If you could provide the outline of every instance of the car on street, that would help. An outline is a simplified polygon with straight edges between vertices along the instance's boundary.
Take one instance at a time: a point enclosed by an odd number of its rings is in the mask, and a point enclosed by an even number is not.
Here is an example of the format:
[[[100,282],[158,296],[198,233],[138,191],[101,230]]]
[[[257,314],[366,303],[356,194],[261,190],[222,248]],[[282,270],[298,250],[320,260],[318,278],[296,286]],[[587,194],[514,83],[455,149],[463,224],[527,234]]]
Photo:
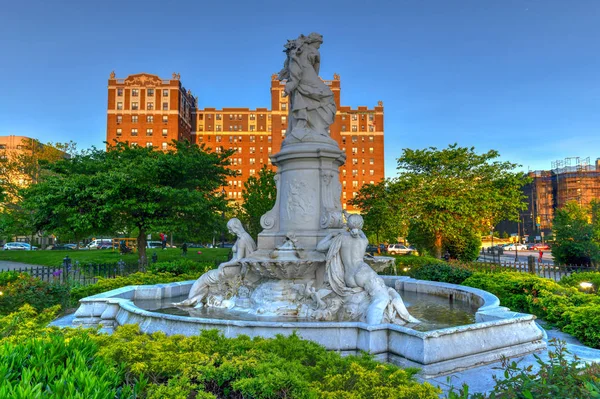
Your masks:
[[[509,251],[517,251],[515,250],[522,251],[527,250],[527,246],[523,244],[518,244],[512,243],[504,246],[504,250]]]
[[[539,251],[540,250],[549,250],[551,249],[550,245],[549,245],[545,243],[534,243],[536,244],[532,244],[527,248],[530,250],[535,250]]]
[[[410,254],[415,251],[414,250],[402,244],[396,243],[398,244],[392,244],[388,245],[387,250],[388,254],[405,255]]]
[[[77,244],[74,244],[70,243],[68,244],[64,244],[64,246],[70,249],[77,249]]]
[[[161,249],[162,247],[162,242],[160,241],[148,241],[147,244],[147,248],[154,249]]]
[[[102,242],[97,245],[96,249],[112,249],[113,247],[113,243],[111,242]]]
[[[68,246],[68,244],[53,244],[55,245],[51,245],[46,248],[48,250],[71,250],[75,248]]]
[[[9,242],[11,243],[6,243],[3,247],[4,250],[37,250],[38,248],[39,247],[33,246],[30,245],[30,244],[22,242]]]
[[[378,246],[376,245],[369,244],[366,249],[365,251],[367,254],[374,255],[378,253]]]

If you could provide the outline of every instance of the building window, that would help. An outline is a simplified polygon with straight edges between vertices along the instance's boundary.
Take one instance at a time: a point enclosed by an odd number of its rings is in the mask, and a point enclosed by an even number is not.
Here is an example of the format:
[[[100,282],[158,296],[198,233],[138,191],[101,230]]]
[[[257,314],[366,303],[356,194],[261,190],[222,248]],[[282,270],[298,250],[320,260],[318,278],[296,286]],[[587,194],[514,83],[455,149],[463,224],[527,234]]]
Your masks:
[[[137,147],[138,143],[136,142],[131,142],[131,147]]]
[[[353,188],[358,188],[358,181],[353,181],[352,184]]]
[[[369,114],[369,121],[373,121],[374,119],[374,115],[373,114]]]
[[[132,89],[132,97],[138,97],[139,95],[139,90],[137,89]]]
[[[268,136],[268,138],[267,142],[270,143],[272,142],[272,137],[270,136]]]
[[[168,134],[168,129],[162,129],[162,136],[166,137]]]
[[[254,125],[250,125],[249,128],[250,131],[253,132],[255,131],[255,127]]]
[[[219,143],[222,141],[222,136],[218,135],[215,137],[215,141]]]
[[[256,118],[255,114],[250,114],[249,119],[251,120],[255,120]]]
[[[216,120],[221,120],[222,119],[222,115],[220,114],[216,114]]]
[[[233,115],[231,114],[229,114],[229,120],[233,120]]]
[[[343,168],[342,173],[342,174],[345,179],[347,171],[344,169]]]
[[[199,126],[198,124],[198,131],[203,131],[204,130],[204,126],[200,124]]]
[[[373,147],[370,147],[369,149],[369,153],[372,154],[373,154],[374,150]]]
[[[347,193],[345,192],[343,192],[343,198],[344,200],[347,199]]]
[[[154,103],[152,102],[148,102],[147,105],[147,110],[153,110],[154,108]]]
[[[374,174],[374,170],[370,170],[369,173],[372,177]]]
[[[153,130],[152,128],[148,128],[146,134],[148,136],[152,136],[153,134]]]
[[[254,135],[250,135],[249,137],[249,141],[253,143],[255,142],[255,137]]]
[[[132,104],[131,109],[133,110],[137,110],[139,109],[139,105],[138,102],[132,102]]]
[[[352,171],[352,176],[355,177],[357,176],[358,172],[358,170],[354,169]]]
[[[117,96],[121,96],[119,97],[123,96],[123,90],[122,88],[118,88],[117,91]]]
[[[154,89],[147,89],[147,94],[149,97],[153,97],[154,95]]]
[[[352,143],[357,143],[358,141],[358,136],[352,136]]]
[[[146,145],[147,148],[151,148],[153,147],[153,143],[151,142],[147,142]]]
[[[374,136],[370,135],[369,138],[369,142],[373,142],[374,140]]]
[[[341,115],[341,118],[344,122],[346,119],[346,115]]]
[[[352,115],[352,120],[355,121],[357,121],[357,115],[355,114]]]
[[[283,111],[287,110],[287,104],[285,103],[281,103],[281,110],[285,110]]]
[[[352,149],[352,154],[355,155],[357,154],[357,149],[358,148],[354,147]]]
[[[374,132],[374,126],[373,125],[369,125],[369,132]]]
[[[119,125],[122,121],[122,115],[117,115],[116,117],[116,121]]]
[[[255,174],[255,169],[250,169],[249,171],[249,175],[252,176]]]
[[[238,139],[241,144],[242,141],[242,137],[244,136],[239,136]]]
[[[342,131],[345,132],[346,131],[346,127],[344,124],[342,127]]]
[[[361,131],[365,131],[365,126],[363,125],[361,125]]]
[[[168,102],[163,102],[163,110],[168,110]]]
[[[137,136],[138,134],[138,130],[137,128],[133,128],[132,130],[131,128],[131,136]]]
[[[374,163],[374,158],[370,158],[369,163],[371,165],[375,164]]]
[[[138,115],[132,115],[131,118],[131,122],[133,123],[137,123],[138,121]]]
[[[169,95],[169,90],[167,89],[163,89],[162,96],[164,97],[168,97]]]
[[[287,130],[286,129],[282,129],[281,132],[282,132],[282,136],[283,138],[286,134]]]
[[[359,164],[358,163],[358,159],[354,158],[352,160],[352,164],[355,165]]]
[[[117,105],[117,110],[122,110],[123,108],[123,104],[122,102],[118,102]]]
[[[249,163],[250,165],[254,165],[255,163],[255,158],[249,158]]]
[[[147,115],[147,122],[149,123],[153,123],[154,119],[153,115]]]
[[[255,152],[255,147],[249,147],[249,152],[250,154],[254,154]]]
[[[122,130],[123,129],[119,128],[117,129],[116,130],[116,136],[121,136],[122,134]]]
[[[162,150],[167,150],[168,146],[167,142],[163,142],[162,145]]]
[[[353,132],[357,132],[357,127],[358,126],[354,125],[351,127],[351,131]]]
[[[216,125],[216,130],[217,132],[221,132],[222,130],[222,129],[221,125]]]
[[[162,118],[163,123],[167,123],[168,121],[168,117],[167,115],[163,115]]]

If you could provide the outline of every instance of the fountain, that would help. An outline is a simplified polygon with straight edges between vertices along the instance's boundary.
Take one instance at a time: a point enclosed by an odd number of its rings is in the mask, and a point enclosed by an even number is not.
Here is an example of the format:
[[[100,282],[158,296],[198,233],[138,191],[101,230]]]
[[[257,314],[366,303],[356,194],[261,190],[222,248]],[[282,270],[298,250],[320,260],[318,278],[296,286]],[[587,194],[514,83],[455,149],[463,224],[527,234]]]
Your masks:
[[[236,218],[228,222],[229,231],[237,236],[233,258],[193,282],[127,287],[82,299],[74,324],[100,325],[109,328],[128,323],[138,323],[143,332],[163,331],[168,334],[196,334],[202,329],[217,328],[227,336],[243,334],[267,337],[295,332],[305,338],[313,340],[332,350],[351,353],[362,350],[370,351],[380,359],[406,366],[420,366],[424,375],[437,375],[497,360],[500,355],[520,355],[544,348],[543,333],[536,325],[533,316],[515,313],[499,306],[497,298],[483,291],[454,285],[413,280],[405,277],[381,277],[374,270],[387,266],[392,259],[364,256],[368,241],[362,231],[362,217],[356,214],[348,215],[342,210],[339,168],[345,161],[345,156],[328,132],[336,113],[333,93],[319,77],[321,35],[314,33],[287,42],[285,49],[287,57],[278,79],[286,81],[285,92],[290,98],[288,134],[279,152],[271,157],[276,168],[277,197],[274,208],[261,217],[262,230],[256,244]],[[446,310],[437,312],[443,315],[460,303],[473,310],[457,318],[459,323],[440,323],[431,312],[421,312],[416,319],[408,310],[418,308],[414,302],[433,303],[433,297],[447,304]],[[413,293],[408,308],[401,297]]]

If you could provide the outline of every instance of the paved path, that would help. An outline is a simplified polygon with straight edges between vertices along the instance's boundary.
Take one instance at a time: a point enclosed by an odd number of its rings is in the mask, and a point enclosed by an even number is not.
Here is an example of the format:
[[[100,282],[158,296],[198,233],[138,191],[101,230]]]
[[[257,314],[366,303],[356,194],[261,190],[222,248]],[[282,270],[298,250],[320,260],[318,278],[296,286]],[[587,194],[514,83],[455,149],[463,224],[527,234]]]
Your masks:
[[[29,269],[33,268],[34,269],[42,268],[42,269],[46,267],[44,266],[36,265],[18,262],[10,261],[0,261],[0,271],[8,271],[12,270],[25,269],[25,268]]]

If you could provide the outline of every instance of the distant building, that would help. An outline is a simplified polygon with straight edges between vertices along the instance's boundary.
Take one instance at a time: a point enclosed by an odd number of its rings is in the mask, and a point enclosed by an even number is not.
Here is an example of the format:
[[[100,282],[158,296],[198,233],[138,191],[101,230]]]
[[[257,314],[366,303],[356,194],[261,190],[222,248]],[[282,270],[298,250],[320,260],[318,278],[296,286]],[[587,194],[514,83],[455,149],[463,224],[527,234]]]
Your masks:
[[[107,134],[107,142],[113,145],[115,140],[128,142],[136,145],[151,146],[163,149],[167,149],[172,140],[192,140],[192,135],[195,130],[196,99],[192,96],[191,91],[185,89],[181,83],[179,74],[173,74],[172,79],[163,79],[155,75],[143,73],[131,75],[124,79],[116,78],[113,72],[108,81]]]
[[[264,166],[272,168],[269,156],[279,151],[288,129],[289,98],[283,96],[284,83],[277,80],[277,75],[272,75],[270,88],[271,96],[271,108],[225,108],[218,110],[214,108],[194,109],[189,111],[196,119],[188,124],[193,127],[192,136],[194,141],[216,151],[231,149],[238,150],[231,158],[231,168],[240,172],[237,177],[228,179],[228,184],[225,188],[228,198],[241,201],[243,185],[247,178],[256,174]],[[341,105],[341,83],[339,75],[335,74],[333,80],[324,80],[333,92],[337,108],[337,115],[330,129],[331,137],[336,140],[347,156],[346,163],[340,170],[340,178],[342,185],[342,204],[345,209],[354,210],[347,202],[356,195],[362,185],[377,182],[384,178],[384,109],[381,100],[373,109],[362,105],[354,109]],[[156,109],[154,105],[152,110],[139,108],[144,102],[151,103],[146,98],[156,97],[155,104],[164,102],[155,96],[159,89],[166,85],[173,91],[181,86],[179,79],[163,80],[154,75],[138,74],[122,79],[109,78],[109,102],[107,132],[107,142],[114,139],[162,148],[172,139],[180,140],[187,137],[187,130],[175,124],[167,129],[168,140],[157,139],[155,132],[162,127],[146,121],[147,115],[152,115],[154,120],[172,115]],[[180,89],[179,94],[180,102],[171,104],[173,114],[177,113],[179,119],[187,120],[188,111],[174,108],[183,102],[195,107],[196,99],[184,97],[185,89]],[[134,89],[137,100],[137,109],[132,109]],[[150,137],[144,133],[147,129],[152,129]],[[148,90],[152,90],[152,96],[148,96]]]
[[[552,162],[552,170],[530,172],[529,176],[534,180],[524,187],[523,191],[527,198],[528,209],[521,212],[519,227],[519,236],[529,236],[530,241],[537,237],[548,236],[551,232],[556,209],[561,209],[568,201],[576,201],[583,207],[588,206],[593,199],[600,200],[600,157],[594,163],[590,163],[590,158],[572,157]],[[517,225],[513,224],[503,224],[497,228],[512,233],[517,233]]]

